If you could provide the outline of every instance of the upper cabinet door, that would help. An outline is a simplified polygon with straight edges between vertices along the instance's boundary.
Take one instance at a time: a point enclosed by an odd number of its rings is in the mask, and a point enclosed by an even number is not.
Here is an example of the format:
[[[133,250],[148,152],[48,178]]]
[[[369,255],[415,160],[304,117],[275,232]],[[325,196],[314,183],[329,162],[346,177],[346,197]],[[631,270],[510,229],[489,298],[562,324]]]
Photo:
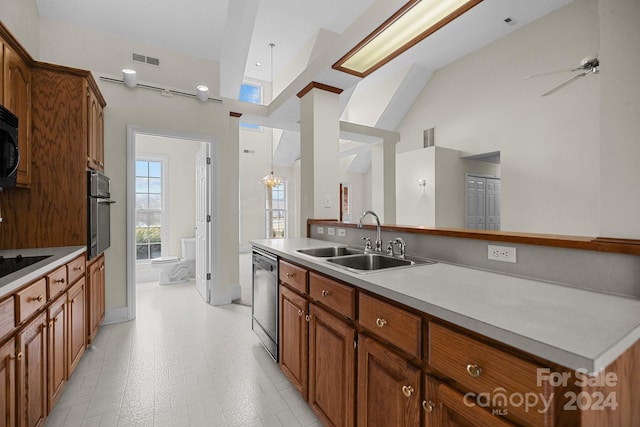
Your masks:
[[[18,142],[20,153],[20,160],[17,172],[17,186],[24,187],[29,187],[31,182],[31,93],[32,89],[31,80],[31,71],[22,58],[6,45],[4,45],[3,88],[3,101],[4,106],[15,114],[19,118],[18,138]]]
[[[87,87],[87,149],[87,166],[92,169],[102,171],[104,170],[104,125],[103,108],[95,92],[88,86]]]

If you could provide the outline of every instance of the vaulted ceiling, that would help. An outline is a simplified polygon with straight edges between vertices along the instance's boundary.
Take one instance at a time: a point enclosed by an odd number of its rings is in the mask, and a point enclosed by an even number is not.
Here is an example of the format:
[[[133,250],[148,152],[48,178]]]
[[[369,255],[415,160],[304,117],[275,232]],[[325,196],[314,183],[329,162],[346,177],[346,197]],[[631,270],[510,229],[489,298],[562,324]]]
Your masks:
[[[549,13],[574,0],[486,0],[363,80],[330,68],[335,62],[404,4],[408,0],[180,0],[111,0],[107,1],[67,0],[35,0],[40,15],[84,27],[218,62],[220,66],[220,95],[236,99],[243,79],[251,79],[269,82],[271,78],[269,43],[274,43],[273,84],[277,96],[269,107],[269,117],[246,115],[246,119],[285,129],[275,161],[289,162],[296,157],[299,103],[295,95],[312,80],[344,89],[341,99],[344,120],[394,131],[434,71]],[[352,145],[346,144],[345,152],[358,154]]]

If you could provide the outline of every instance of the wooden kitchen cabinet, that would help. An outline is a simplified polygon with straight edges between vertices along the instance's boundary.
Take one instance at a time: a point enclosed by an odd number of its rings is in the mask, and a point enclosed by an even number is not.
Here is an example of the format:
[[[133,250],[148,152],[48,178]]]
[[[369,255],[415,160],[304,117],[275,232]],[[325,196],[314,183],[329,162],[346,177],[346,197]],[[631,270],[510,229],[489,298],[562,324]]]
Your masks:
[[[509,427],[514,425],[498,415],[494,415],[490,412],[473,403],[473,399],[465,399],[464,395],[458,392],[449,386],[425,374],[424,381],[425,396],[421,404],[424,412],[423,425],[425,427]]]
[[[88,332],[88,343],[93,341],[104,318],[105,310],[105,262],[104,253],[91,262],[87,268],[87,293],[86,298],[87,304]]]
[[[309,309],[309,382],[308,403],[317,415],[321,418],[325,425],[336,426],[354,426],[355,390],[355,338],[356,334],[355,329],[346,322],[324,310],[317,305],[312,303]]]
[[[55,404],[61,395],[63,391],[68,377],[67,372],[67,357],[68,337],[67,312],[66,295],[61,295],[54,301],[48,309],[48,334],[47,338],[48,344],[48,412],[52,411]]]
[[[536,399],[537,403],[531,407],[520,404],[512,405],[509,400],[498,406],[487,408],[502,414],[504,419],[524,425],[548,426],[553,424],[554,414],[554,406],[545,409],[543,401],[551,400],[554,392],[548,381],[539,384],[539,369],[546,367],[534,364],[473,338],[431,321],[429,325],[429,364],[449,378],[455,381],[461,393],[496,393],[498,389],[506,396],[542,396],[544,399]],[[439,392],[449,396],[451,391]],[[501,403],[500,398],[491,402]]]
[[[16,353],[15,340],[11,339],[0,347],[0,427],[11,427],[15,426],[16,404]]]
[[[358,368],[357,423],[358,427],[418,426],[420,422],[420,371],[412,365],[404,358],[370,337],[360,334],[358,340]]]
[[[20,154],[20,159],[16,178],[17,186],[22,187],[29,187],[31,183],[31,111],[32,93],[31,70],[27,63],[12,49],[5,43],[3,49],[3,105],[17,116],[19,121],[18,132],[18,143]]]
[[[34,427],[43,425],[47,415],[47,315],[46,310],[30,321],[18,335],[17,374],[17,417],[18,425],[22,427]]]
[[[86,349],[87,337],[87,330],[86,323],[87,319],[86,310],[86,282],[84,276],[68,290],[66,297],[67,298],[68,324],[68,350],[67,369],[68,377],[70,377],[75,369]]]
[[[298,390],[305,400],[307,399],[308,387],[308,302],[301,296],[284,286],[280,286],[280,307],[279,362],[282,370],[294,387]]]
[[[96,170],[104,172],[104,111],[103,109],[105,104],[98,92],[89,84],[85,82],[87,97],[87,167]]]

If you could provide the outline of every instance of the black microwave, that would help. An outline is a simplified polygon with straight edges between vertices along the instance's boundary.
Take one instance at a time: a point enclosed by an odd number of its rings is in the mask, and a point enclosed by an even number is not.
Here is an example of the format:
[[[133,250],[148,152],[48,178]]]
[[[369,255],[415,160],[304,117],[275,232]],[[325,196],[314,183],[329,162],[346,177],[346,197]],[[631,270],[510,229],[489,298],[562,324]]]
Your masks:
[[[20,156],[18,142],[18,117],[5,108],[4,106],[0,105],[0,188],[5,187],[16,187],[16,177]]]

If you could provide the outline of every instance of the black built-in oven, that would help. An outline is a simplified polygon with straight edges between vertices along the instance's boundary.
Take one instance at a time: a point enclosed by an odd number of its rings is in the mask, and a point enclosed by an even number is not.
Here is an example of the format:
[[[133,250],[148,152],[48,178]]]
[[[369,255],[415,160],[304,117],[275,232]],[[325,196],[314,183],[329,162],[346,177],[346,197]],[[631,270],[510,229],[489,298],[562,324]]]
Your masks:
[[[258,337],[267,351],[276,362],[278,361],[278,307],[279,303],[278,282],[278,262],[276,256],[267,252],[254,248],[252,256],[253,258],[253,273],[252,292],[253,296],[252,305],[252,328],[254,332]]]
[[[20,155],[18,143],[18,117],[1,105],[0,106],[0,189],[4,187],[16,187],[16,178]]]
[[[110,179],[103,174],[97,171],[87,171],[88,199],[88,214],[87,218],[88,224],[88,259],[94,258],[106,250],[110,245],[110,205],[116,202],[110,199]]]

